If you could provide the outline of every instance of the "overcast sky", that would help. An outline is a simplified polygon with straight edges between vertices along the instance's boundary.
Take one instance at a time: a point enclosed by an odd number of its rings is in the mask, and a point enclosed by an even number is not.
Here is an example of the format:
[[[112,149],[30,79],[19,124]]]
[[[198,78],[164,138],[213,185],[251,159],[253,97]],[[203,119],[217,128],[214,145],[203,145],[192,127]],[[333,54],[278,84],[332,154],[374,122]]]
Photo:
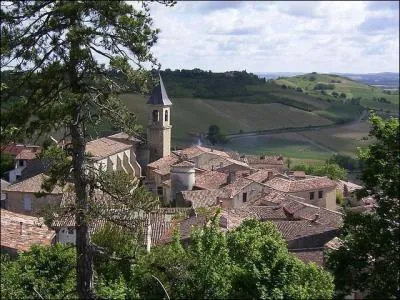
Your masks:
[[[246,70],[250,72],[338,72],[357,73],[380,72],[399,72],[399,5],[397,1],[355,2],[326,1],[316,2],[300,2],[272,1],[268,2],[236,1],[187,1],[179,2],[173,7],[166,7],[159,4],[151,4],[151,11],[155,26],[161,29],[158,42],[153,51],[163,68],[184,69],[199,68],[218,72],[230,70]]]

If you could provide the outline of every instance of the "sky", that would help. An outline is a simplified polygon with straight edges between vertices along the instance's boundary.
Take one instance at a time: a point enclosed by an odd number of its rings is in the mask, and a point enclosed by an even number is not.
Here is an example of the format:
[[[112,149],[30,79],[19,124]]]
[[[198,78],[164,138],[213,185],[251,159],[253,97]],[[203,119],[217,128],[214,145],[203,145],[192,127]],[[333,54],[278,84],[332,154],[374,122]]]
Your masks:
[[[249,72],[292,72],[355,73],[399,72],[399,1],[319,1],[205,1],[185,1],[177,3],[174,7],[167,7],[157,3],[151,3],[151,13],[155,27],[161,30],[157,44],[153,47],[153,52],[161,64],[163,69],[190,69],[197,68],[219,72],[234,70],[245,70]]]

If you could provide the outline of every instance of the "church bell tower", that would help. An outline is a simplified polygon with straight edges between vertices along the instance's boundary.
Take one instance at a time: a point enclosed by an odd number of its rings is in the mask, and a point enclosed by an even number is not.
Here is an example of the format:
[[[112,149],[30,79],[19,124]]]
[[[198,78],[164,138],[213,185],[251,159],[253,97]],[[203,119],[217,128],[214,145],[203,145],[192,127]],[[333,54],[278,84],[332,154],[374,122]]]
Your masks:
[[[171,129],[172,127],[170,121],[171,119],[170,110],[172,103],[168,97],[161,76],[159,74],[159,84],[154,88],[150,97],[147,102],[149,106],[149,116],[147,130],[147,137],[150,154],[150,163],[163,157],[170,155],[171,143]]]

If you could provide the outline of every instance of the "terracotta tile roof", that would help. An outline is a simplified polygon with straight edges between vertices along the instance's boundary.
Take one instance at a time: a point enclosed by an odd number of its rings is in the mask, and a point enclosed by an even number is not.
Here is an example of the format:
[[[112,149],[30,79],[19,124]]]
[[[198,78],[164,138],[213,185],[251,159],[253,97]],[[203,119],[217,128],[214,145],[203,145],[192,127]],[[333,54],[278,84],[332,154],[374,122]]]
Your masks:
[[[349,193],[351,193],[355,191],[356,190],[362,189],[362,186],[356,184],[351,182],[340,180],[338,180],[336,181],[337,185],[337,189],[338,189],[344,193],[345,187],[346,186]]]
[[[215,189],[217,190],[203,190],[183,191],[182,194],[183,198],[185,202],[191,202],[191,206],[194,208],[203,207],[207,207],[214,206],[218,205],[217,197],[224,195],[226,193],[224,191],[220,189]]]
[[[217,171],[206,171],[198,175],[196,173],[195,182],[195,186],[199,188],[204,189],[210,190],[219,188],[223,185],[227,183],[227,180],[228,174],[219,172]]]
[[[96,159],[101,159],[114,154],[128,149],[132,147],[136,143],[140,141],[134,138],[129,138],[127,134],[121,133],[105,137],[91,141],[86,144],[86,152],[91,154]]]
[[[168,218],[166,213],[164,212],[145,213],[140,215],[135,215],[131,213],[127,212],[123,212],[115,210],[112,215],[116,217],[116,224],[121,224],[127,221],[131,224],[136,228],[141,230],[142,238],[142,242],[145,244],[147,241],[148,229],[147,227],[150,222],[151,228],[151,240],[152,244],[157,244],[161,238],[163,236],[167,233],[172,225],[171,218]],[[52,228],[57,229],[64,227],[75,228],[75,215],[66,215],[68,216],[59,217],[54,220],[51,225]],[[104,218],[100,218],[91,222],[89,226],[91,232],[94,233],[102,229],[107,222]]]
[[[270,174],[273,176],[279,173],[274,169],[262,169],[246,177],[248,179],[261,183],[265,183],[268,179],[272,179],[273,178],[268,178]]]
[[[336,230],[342,226],[344,216],[340,213],[301,202],[292,198],[288,198],[281,201],[279,205],[263,206],[243,206],[239,208],[223,211],[222,213],[228,220],[229,228],[233,228],[241,224],[241,221],[249,217],[254,217],[263,221],[272,221],[282,233],[284,237],[287,241],[328,231]],[[233,222],[230,221],[234,217]]]
[[[180,160],[178,156],[177,155],[172,153],[172,154],[159,159],[147,165],[150,169],[153,169],[153,173],[154,172],[161,175],[166,175],[170,173],[170,166],[176,163]]]
[[[4,247],[24,251],[28,250],[33,244],[50,245],[55,235],[55,231],[51,230],[43,223],[43,219],[24,215],[11,212],[1,208],[1,247]],[[21,226],[20,222],[22,222],[22,235],[21,232]]]
[[[242,189],[253,182],[253,181],[250,180],[246,178],[237,178],[233,183],[229,184],[221,189],[224,193],[224,195],[223,196],[227,198],[232,198],[233,197],[242,191]]]
[[[180,150],[173,151],[175,154],[180,155],[186,155],[188,159],[191,159],[200,155],[204,153],[209,153],[224,157],[229,158],[229,156],[226,152],[214,149],[201,146],[194,146]]]
[[[3,190],[6,192],[19,192],[32,193],[36,193],[42,191],[43,191],[41,187],[43,180],[48,177],[42,173],[37,175],[10,185]],[[50,193],[51,194],[60,194],[62,193],[62,189],[60,187],[56,186]]]
[[[313,248],[309,249],[305,248],[307,249],[290,249],[288,250],[298,258],[304,262],[307,263],[313,262],[319,266],[323,266],[323,258],[324,254],[322,248]]]
[[[278,156],[257,155],[247,155],[246,153],[245,158],[247,161],[248,165],[255,164],[259,164],[278,165],[284,165],[283,159],[279,159],[281,158]]]
[[[291,199],[294,200],[300,201],[304,201],[304,199],[293,195],[277,191],[273,189],[265,187],[260,195],[261,196],[257,198],[248,202],[247,205],[262,206],[273,206],[280,205],[283,201]]]
[[[41,148],[39,147],[32,147],[30,148],[21,150],[18,155],[16,155],[16,159],[27,160],[31,160],[36,159],[38,154],[40,154],[41,150]]]
[[[328,178],[326,177],[309,177],[304,179],[292,180],[288,178],[279,177],[275,177],[264,184],[267,186],[282,192],[290,192],[288,193],[295,192],[305,191],[335,187],[336,187],[336,183]]]
[[[294,171],[293,174],[294,177],[303,178],[307,177],[306,176],[305,172],[303,171]]]
[[[180,161],[182,162],[178,162],[170,166],[173,167],[193,167],[191,168],[195,167],[195,164],[193,162],[185,161]]]
[[[8,153],[9,153],[16,156],[22,151],[25,150],[36,149],[40,149],[40,146],[32,145],[28,145],[11,143],[11,144],[5,146],[1,146],[1,152]]]

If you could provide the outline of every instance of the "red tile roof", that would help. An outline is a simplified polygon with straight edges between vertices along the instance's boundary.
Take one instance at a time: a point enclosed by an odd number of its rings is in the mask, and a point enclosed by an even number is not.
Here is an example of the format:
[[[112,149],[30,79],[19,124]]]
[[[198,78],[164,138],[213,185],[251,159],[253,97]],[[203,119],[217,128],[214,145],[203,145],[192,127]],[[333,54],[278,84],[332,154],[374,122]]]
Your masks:
[[[228,174],[219,172],[217,171],[206,171],[201,174],[196,174],[195,181],[195,186],[199,188],[204,189],[210,190],[219,188],[223,185],[227,183],[227,180]]]
[[[269,179],[272,179],[273,176],[279,173],[274,169],[261,169],[254,173],[246,177],[246,178],[260,183],[264,183]],[[270,178],[269,178],[270,174],[272,177]]]
[[[201,146],[194,146],[180,150],[173,151],[175,154],[180,155],[186,155],[188,159],[191,159],[200,155],[204,153],[211,153],[219,156],[226,157],[228,158],[229,156],[226,152],[214,149]]]
[[[251,165],[254,164],[261,164],[276,165],[280,166],[284,164],[283,160],[278,156],[257,155],[248,155],[246,154],[244,159],[248,161],[246,162]]]
[[[37,147],[32,147],[30,148],[21,150],[18,155],[16,155],[16,159],[27,160],[31,160],[36,159],[38,154],[40,154],[41,150],[41,148]]]
[[[234,197],[236,195],[242,191],[243,189],[244,188],[253,182],[253,181],[250,180],[245,178],[237,178],[233,183],[229,184],[221,189],[224,193],[223,197],[230,198]]]
[[[105,137],[91,141],[86,144],[86,152],[91,154],[96,159],[101,159],[114,154],[121,152],[130,148],[139,141],[135,138],[131,137],[123,133],[120,133],[106,137]]]
[[[51,230],[43,223],[43,219],[24,215],[11,212],[1,208],[1,246],[4,247],[21,251],[27,251],[33,244],[46,245],[50,245],[55,235],[55,231]],[[21,221],[22,223],[22,235],[21,232]]]
[[[182,194],[183,198],[185,202],[191,202],[191,206],[194,208],[203,207],[207,207],[219,205],[217,199],[220,196],[225,195],[224,191],[220,189],[215,189],[217,190],[203,190],[183,191]]]
[[[323,250],[322,248],[318,248],[312,249],[314,248],[309,249],[305,248],[307,249],[289,249],[289,253],[290,252],[305,263],[310,263],[312,262],[322,267],[324,259],[323,260],[324,253],[323,255]]]
[[[16,156],[23,150],[40,149],[40,146],[32,145],[27,145],[11,143],[11,144],[5,146],[1,146],[1,152],[8,153],[9,153]]]
[[[48,178],[47,176],[42,173],[24,180],[19,182],[14,183],[10,185],[3,190],[6,192],[19,192],[32,193],[36,193],[45,190],[42,190],[41,186],[43,182],[44,179]],[[52,194],[61,194],[63,189],[59,188],[61,187],[55,186],[53,190],[49,193]]]
[[[312,190],[328,188],[332,188],[336,187],[336,183],[328,178],[326,177],[308,177],[304,179],[293,180],[288,178],[279,177],[275,177],[264,184],[270,187],[279,191],[292,193],[293,192],[307,191]]]

